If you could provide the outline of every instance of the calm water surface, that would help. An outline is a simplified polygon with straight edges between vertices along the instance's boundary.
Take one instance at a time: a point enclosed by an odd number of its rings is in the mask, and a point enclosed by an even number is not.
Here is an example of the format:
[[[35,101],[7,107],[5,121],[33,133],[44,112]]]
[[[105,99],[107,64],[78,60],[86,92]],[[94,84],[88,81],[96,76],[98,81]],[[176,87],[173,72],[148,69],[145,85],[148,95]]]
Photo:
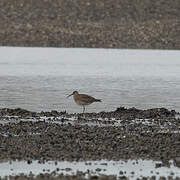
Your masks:
[[[103,103],[95,103],[87,107],[89,112],[109,111],[121,106],[143,108],[165,107],[170,109],[174,109],[180,112],[180,51],[134,50],[86,49],[43,48],[21,48],[1,47],[0,52],[1,56],[0,61],[0,104],[1,108],[6,107],[12,108],[19,107],[34,111],[49,110],[55,109],[60,111],[65,109],[69,112],[80,112],[83,110],[73,102],[72,98],[67,99],[66,96],[76,90],[82,93],[87,93],[95,97],[102,99]]]

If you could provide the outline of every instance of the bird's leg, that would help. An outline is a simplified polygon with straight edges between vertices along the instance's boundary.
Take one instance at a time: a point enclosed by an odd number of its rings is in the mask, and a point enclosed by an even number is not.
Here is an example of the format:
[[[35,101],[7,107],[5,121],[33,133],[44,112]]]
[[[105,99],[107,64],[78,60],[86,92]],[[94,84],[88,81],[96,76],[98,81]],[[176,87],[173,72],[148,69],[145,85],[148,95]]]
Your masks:
[[[85,111],[85,106],[83,106],[83,115]]]
[[[83,118],[85,118],[85,113],[84,115],[85,110],[85,106],[83,106]]]

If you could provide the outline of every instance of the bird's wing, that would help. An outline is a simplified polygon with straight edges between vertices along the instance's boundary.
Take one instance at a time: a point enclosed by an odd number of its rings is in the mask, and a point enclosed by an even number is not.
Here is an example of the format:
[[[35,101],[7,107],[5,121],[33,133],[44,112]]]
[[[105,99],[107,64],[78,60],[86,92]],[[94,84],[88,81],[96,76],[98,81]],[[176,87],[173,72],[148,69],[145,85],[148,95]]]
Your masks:
[[[95,101],[95,98],[92,97],[88,95],[84,94],[80,94],[80,97],[82,101],[89,103],[91,103]]]

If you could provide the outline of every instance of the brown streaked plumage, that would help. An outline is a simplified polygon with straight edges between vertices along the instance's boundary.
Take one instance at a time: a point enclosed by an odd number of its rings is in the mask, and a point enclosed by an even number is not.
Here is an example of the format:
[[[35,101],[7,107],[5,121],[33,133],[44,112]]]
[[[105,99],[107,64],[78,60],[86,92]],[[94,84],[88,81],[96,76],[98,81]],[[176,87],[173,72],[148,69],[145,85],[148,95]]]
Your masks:
[[[68,96],[67,97],[67,98],[73,95],[74,100],[76,103],[77,104],[81,106],[83,106],[83,114],[85,110],[85,106],[92,104],[94,102],[101,102],[101,100],[99,99],[97,99],[93,97],[86,94],[79,94],[78,91],[74,91],[73,93]]]

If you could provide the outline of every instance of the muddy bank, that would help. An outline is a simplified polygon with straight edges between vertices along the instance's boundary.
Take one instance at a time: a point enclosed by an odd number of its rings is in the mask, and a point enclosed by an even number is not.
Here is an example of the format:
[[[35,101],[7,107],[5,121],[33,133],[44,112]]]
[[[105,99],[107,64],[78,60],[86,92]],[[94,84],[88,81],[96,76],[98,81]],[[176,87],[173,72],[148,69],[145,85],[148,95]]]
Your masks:
[[[77,114],[68,114],[65,112],[52,111],[48,112],[32,112],[21,108],[13,109],[5,108],[0,110],[0,162],[11,160],[25,160],[29,165],[36,159],[40,164],[50,160],[59,161],[75,161],[98,160],[106,159],[110,160],[147,159],[160,160],[162,163],[156,163],[156,169],[165,166],[170,166],[169,160],[173,160],[175,166],[180,167],[180,153],[179,149],[180,143],[180,124],[179,113],[173,110],[169,110],[164,108],[159,108],[143,110],[134,108],[128,108],[120,107],[114,111],[108,112]],[[85,179],[85,174],[80,172],[74,176],[58,175],[57,176],[58,170],[51,173],[40,174],[36,178],[32,173],[29,176],[25,175],[11,176],[10,179],[28,179]],[[110,180],[117,178],[114,176],[95,176],[91,174],[87,179],[105,179]],[[124,174],[118,179],[128,179],[125,174]],[[153,176],[151,178],[143,177],[141,179],[153,179],[157,177]],[[161,177],[161,179],[166,179],[166,177]]]
[[[180,117],[179,113],[174,110],[170,110],[163,108],[157,108],[144,110],[133,108],[118,107],[115,111],[106,112],[92,113],[83,113],[85,114],[79,113],[69,114],[64,111],[60,112],[53,110],[49,112],[33,112],[23,109],[19,108],[13,109],[6,108],[0,109],[0,119],[1,123],[13,122],[28,121],[40,121],[56,123],[64,124],[68,124],[75,125],[73,124],[96,126],[119,126],[127,132],[140,133],[147,132],[157,132],[166,131],[171,132],[180,131]]]
[[[93,160],[99,160],[104,159],[113,160],[142,158],[160,160],[166,162],[171,159],[175,160],[178,167],[180,154],[179,148],[180,136],[180,119],[175,118],[176,112],[162,108],[146,110],[140,110],[133,108],[127,109],[121,107],[112,112],[103,112],[95,114],[76,114],[70,115],[65,112],[56,112],[58,111],[36,113],[21,109],[0,109],[1,118],[0,119],[9,118],[9,122],[15,118],[19,119],[23,116],[26,121],[20,121],[16,123],[10,123],[0,124],[0,161],[11,159],[28,160],[30,164],[32,159],[38,159],[41,163],[45,160],[66,160],[70,161]],[[90,121],[89,116],[94,117],[90,120],[100,121],[102,122],[92,126],[86,125],[82,125],[80,121]],[[43,118],[46,116],[54,116],[55,120],[59,117],[60,121],[64,120],[62,123],[54,123],[48,122]],[[109,126],[103,126],[103,123],[107,121],[107,117],[111,117],[110,122],[114,122]],[[77,123],[73,124],[67,118],[75,115]],[[117,118],[122,119],[117,127],[112,124],[119,120]],[[133,121],[136,118],[141,118],[142,120]],[[35,121],[34,123],[30,117],[34,117]]]
[[[28,179],[35,180],[53,180],[118,180],[116,179],[123,180],[128,180],[131,179],[125,176],[122,176],[118,178],[115,176],[104,176],[106,175],[96,176],[91,175],[88,177],[83,176],[85,175],[80,175],[66,176],[62,175],[54,176],[53,172],[52,174],[45,173],[47,174],[43,174],[36,176],[31,175],[29,176],[24,175],[14,176],[10,176],[8,177],[12,180],[24,180]],[[174,177],[170,176],[167,178],[163,176],[162,176],[158,179],[163,180],[179,180],[180,178],[178,177],[172,178]],[[153,177],[146,177],[136,178],[139,180],[155,180],[156,178],[156,176],[151,176]],[[2,180],[6,180],[6,178],[2,178]]]
[[[96,126],[92,127],[86,125],[84,126],[78,125],[74,126],[70,124],[66,125],[42,122],[22,122],[15,124],[0,125],[0,160],[3,161],[9,159],[18,159],[20,160],[25,159],[31,161],[31,159],[46,160],[66,160],[70,161],[91,160],[95,160],[106,159],[111,160],[144,158],[149,159],[163,160],[164,161],[180,157],[179,147],[180,137],[180,133],[160,133],[152,132],[148,133],[130,134],[133,132],[120,127],[100,127]]]
[[[100,176],[96,176],[90,175],[89,177],[85,177],[83,174],[79,173],[79,175],[68,176],[60,175],[55,176],[55,173],[50,173],[52,174],[44,173],[46,174],[41,174],[37,176],[31,175],[27,176],[27,175],[9,176],[10,179],[13,180],[24,180],[28,179],[35,180],[86,180],[84,179],[89,180],[115,180],[118,179],[114,176],[106,176],[104,175]],[[128,178],[124,176],[125,177],[119,179],[124,179],[124,180],[128,179]],[[6,178],[2,178],[2,180],[6,180]]]
[[[113,111],[109,112],[91,113],[87,114],[87,116],[92,117],[90,116],[94,117],[111,118],[126,120],[130,120],[138,118],[145,119],[153,119],[151,118],[155,119],[162,118],[160,119],[169,118],[175,117],[176,114],[179,114],[176,111],[172,110],[171,111],[167,109],[163,108],[158,108],[143,110],[132,107],[134,108],[130,108],[120,107]]]
[[[103,2],[97,0],[93,1],[89,0],[85,1],[81,0],[75,1],[58,0],[32,1],[19,0],[17,3],[10,0],[1,0],[0,5],[0,13],[1,17],[0,28],[0,46],[25,46],[58,47],[70,47],[115,48],[168,49],[179,49],[180,24],[179,19],[180,15],[179,10],[180,5],[178,0],[171,1],[161,0],[155,1],[150,0],[142,1],[134,0],[136,1],[111,0]]]
[[[144,110],[138,109],[134,107],[132,108],[119,107],[114,111],[107,112],[91,113],[87,113],[81,114],[83,113],[77,114],[79,113],[71,114],[67,114],[66,111],[59,112],[55,110],[44,112],[45,111],[38,112],[34,112],[24,109],[20,108],[12,109],[6,108],[0,109],[0,117],[7,116],[29,117],[39,117],[43,116],[50,117],[56,117],[60,116],[65,115],[68,117],[75,116],[90,118],[112,118],[126,120],[131,120],[137,118],[146,119],[151,118],[156,119],[160,118],[162,119],[173,118],[179,113],[174,110],[169,110],[165,108],[156,108]]]

